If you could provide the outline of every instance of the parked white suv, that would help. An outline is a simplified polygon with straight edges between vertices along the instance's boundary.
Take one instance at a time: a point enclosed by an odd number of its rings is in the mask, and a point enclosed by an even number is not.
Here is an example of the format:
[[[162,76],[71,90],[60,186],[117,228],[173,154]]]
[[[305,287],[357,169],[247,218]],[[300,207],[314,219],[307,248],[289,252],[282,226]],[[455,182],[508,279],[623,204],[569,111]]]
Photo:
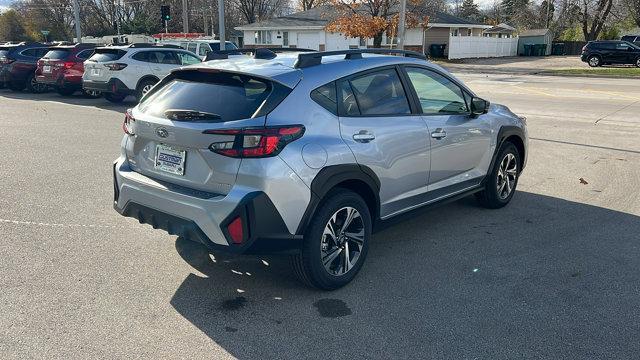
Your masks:
[[[170,44],[179,46],[184,49],[196,54],[204,61],[208,53],[212,52],[214,53],[218,53],[222,50],[233,50],[238,49],[236,45],[233,42],[227,41],[225,43],[224,49],[221,49],[220,42],[219,40],[203,39],[197,40],[173,41],[163,42],[163,44]]]
[[[135,95],[139,100],[158,82],[176,68],[202,62],[195,54],[178,47],[170,45],[133,44],[128,46],[117,46],[97,48],[92,56],[84,63],[83,88],[86,92],[92,90],[102,92],[107,100],[111,102],[121,102],[129,95]]]

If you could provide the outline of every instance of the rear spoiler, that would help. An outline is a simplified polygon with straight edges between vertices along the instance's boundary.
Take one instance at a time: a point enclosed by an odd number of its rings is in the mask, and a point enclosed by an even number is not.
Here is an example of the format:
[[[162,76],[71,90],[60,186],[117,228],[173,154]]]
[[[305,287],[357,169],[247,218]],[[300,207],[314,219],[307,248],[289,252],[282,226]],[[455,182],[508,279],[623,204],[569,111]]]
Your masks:
[[[228,59],[229,55],[253,54],[253,57],[257,59],[272,59],[277,57],[277,53],[292,52],[315,52],[316,50],[309,49],[303,48],[242,48],[238,49],[217,51],[216,52],[212,51],[207,54],[205,61],[215,60],[219,60]]]

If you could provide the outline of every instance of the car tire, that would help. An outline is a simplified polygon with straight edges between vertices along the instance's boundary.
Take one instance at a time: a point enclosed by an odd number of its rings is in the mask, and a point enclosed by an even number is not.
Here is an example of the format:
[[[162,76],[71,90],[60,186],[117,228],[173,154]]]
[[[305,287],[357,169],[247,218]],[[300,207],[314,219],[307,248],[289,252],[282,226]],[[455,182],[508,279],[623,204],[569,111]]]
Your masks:
[[[292,257],[292,266],[297,277],[304,283],[310,286],[325,290],[333,290],[344,286],[353,280],[362,267],[367,255],[371,235],[372,223],[370,212],[366,203],[358,194],[348,190],[338,188],[329,193],[316,212],[304,236],[302,251]],[[348,218],[352,219],[346,226],[342,227]],[[348,252],[349,256],[342,256]]]
[[[110,102],[115,103],[120,103],[124,101],[124,100],[127,96],[126,94],[114,93],[105,93],[104,96],[105,99]]]
[[[151,79],[145,79],[139,83],[137,88],[136,91],[136,97],[139,102],[145,94],[152,88],[158,81]]]
[[[640,57],[637,58],[635,63],[636,67],[640,68]]]
[[[602,65],[602,61],[599,55],[592,55],[587,58],[587,62],[590,67],[598,67]]]
[[[62,96],[70,96],[74,94],[75,92],[75,90],[74,89],[64,88],[58,88],[56,89],[59,95],[60,94]]]
[[[85,98],[94,99],[102,97],[103,95],[100,91],[92,90],[82,90],[82,94]]]
[[[26,83],[26,87],[27,91],[32,92],[30,93],[38,94],[46,92],[48,90],[48,86],[44,84],[40,83],[38,83],[35,77],[35,73],[31,73],[27,79]]]
[[[495,162],[487,176],[485,182],[484,189],[476,194],[476,197],[482,206],[493,209],[502,208],[510,202],[515,193],[521,169],[521,160],[519,152],[515,145],[510,142],[505,142],[501,147]]]

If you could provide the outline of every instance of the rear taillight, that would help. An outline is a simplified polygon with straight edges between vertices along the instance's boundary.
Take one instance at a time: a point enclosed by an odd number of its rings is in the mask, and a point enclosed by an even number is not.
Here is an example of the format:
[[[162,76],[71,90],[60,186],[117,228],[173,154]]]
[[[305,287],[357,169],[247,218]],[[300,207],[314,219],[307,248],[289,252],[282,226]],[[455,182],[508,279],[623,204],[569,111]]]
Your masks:
[[[119,63],[115,63],[111,64],[106,64],[105,66],[110,70],[114,71],[118,71],[123,69],[127,67],[127,64]]]
[[[0,58],[0,64],[7,65],[5,64],[9,64],[13,62],[14,62],[14,60],[9,58],[3,57],[4,58]]]
[[[583,53],[587,50],[587,46],[586,45],[582,47],[582,51]]]
[[[132,115],[132,110],[128,109],[125,114],[125,118],[122,127],[123,131],[128,135],[135,135],[135,133],[134,129],[135,119]]]
[[[301,125],[293,125],[291,126],[286,126],[255,128],[212,130],[206,130],[202,133],[217,135],[230,135],[234,136],[232,140],[212,143],[209,147],[211,151],[225,156],[237,158],[255,158],[275,156],[280,153],[286,145],[300,138],[304,134],[305,128]]]
[[[65,69],[71,69],[75,64],[75,62],[68,61],[63,63],[65,64],[63,65]]]

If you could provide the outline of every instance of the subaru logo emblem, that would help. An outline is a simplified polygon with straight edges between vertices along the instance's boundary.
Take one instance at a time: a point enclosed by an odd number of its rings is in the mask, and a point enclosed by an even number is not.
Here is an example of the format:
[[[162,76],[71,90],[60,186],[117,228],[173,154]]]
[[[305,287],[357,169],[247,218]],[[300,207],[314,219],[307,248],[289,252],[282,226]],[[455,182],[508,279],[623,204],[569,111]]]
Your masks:
[[[160,127],[156,129],[156,135],[161,138],[167,138],[169,135],[169,133],[167,129],[163,127]]]

